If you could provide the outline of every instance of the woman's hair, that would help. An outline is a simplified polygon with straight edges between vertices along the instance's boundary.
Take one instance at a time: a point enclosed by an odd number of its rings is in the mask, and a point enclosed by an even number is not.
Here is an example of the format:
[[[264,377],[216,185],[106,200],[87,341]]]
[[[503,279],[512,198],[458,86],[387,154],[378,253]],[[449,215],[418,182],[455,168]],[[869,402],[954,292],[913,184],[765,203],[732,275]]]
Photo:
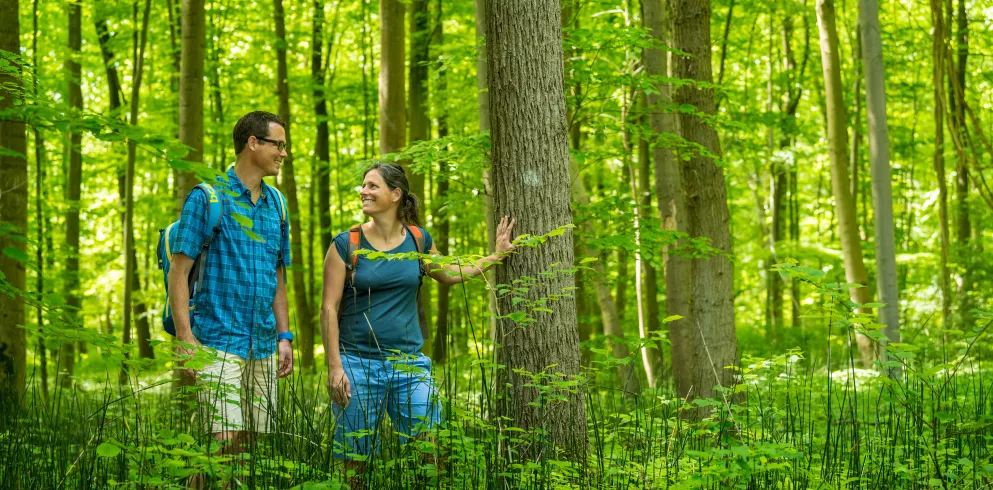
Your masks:
[[[375,162],[367,168],[363,174],[363,179],[371,170],[377,170],[387,186],[391,189],[400,189],[401,195],[398,210],[398,218],[404,223],[419,226],[418,213],[419,201],[417,197],[410,192],[408,179],[402,166],[393,163],[383,162]]]

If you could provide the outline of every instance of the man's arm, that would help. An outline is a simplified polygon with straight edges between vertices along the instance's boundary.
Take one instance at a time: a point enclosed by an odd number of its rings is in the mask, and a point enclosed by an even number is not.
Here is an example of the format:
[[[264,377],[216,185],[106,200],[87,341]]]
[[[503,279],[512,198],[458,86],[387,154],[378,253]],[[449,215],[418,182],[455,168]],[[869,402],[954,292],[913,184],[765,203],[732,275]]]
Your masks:
[[[277,333],[289,332],[288,302],[285,284],[283,267],[279,266],[276,271],[277,279],[277,287],[275,296],[272,304],[272,308],[275,316]],[[279,357],[279,377],[284,377],[292,373],[293,361],[292,346],[290,340],[277,340],[277,349]]]
[[[169,303],[173,313],[173,319],[176,330],[176,336],[179,341],[193,345],[199,344],[192,333],[189,310],[190,292],[188,282],[188,277],[194,261],[183,253],[176,253],[172,257],[168,278],[169,288]],[[180,346],[180,353],[193,354],[192,350]],[[190,376],[195,374],[187,369],[186,374]]]

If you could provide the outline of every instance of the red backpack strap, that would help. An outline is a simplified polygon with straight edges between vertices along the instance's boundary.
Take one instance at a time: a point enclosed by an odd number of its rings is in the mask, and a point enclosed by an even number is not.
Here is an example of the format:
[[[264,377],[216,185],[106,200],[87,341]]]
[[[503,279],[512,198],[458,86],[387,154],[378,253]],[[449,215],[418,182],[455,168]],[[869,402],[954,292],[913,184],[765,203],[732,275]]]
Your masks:
[[[346,271],[346,285],[353,284],[358,257],[355,252],[358,250],[361,236],[361,225],[356,225],[349,230],[349,241],[345,259]]]
[[[424,234],[421,228],[415,225],[405,224],[405,226],[415,240],[415,244],[418,254],[428,253],[425,251]],[[418,260],[422,276],[427,273],[424,262],[419,258]]]

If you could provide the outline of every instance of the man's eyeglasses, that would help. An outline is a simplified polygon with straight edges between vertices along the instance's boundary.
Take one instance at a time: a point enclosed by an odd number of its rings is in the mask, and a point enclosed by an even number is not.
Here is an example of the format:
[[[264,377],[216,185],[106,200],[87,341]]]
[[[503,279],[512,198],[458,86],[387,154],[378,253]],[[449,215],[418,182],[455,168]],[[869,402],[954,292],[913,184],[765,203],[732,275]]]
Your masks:
[[[285,141],[281,141],[273,140],[267,138],[256,136],[257,140],[270,143],[276,146],[277,150],[281,152],[285,149],[286,145]]]

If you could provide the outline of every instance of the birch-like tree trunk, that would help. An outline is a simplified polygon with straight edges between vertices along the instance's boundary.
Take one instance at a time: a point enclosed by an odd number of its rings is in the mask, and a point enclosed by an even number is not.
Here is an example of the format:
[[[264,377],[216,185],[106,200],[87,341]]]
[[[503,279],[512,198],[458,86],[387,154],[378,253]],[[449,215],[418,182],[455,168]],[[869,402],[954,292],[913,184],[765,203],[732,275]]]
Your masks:
[[[877,277],[877,291],[883,306],[880,311],[880,322],[884,325],[884,332],[891,343],[900,341],[899,292],[895,251],[895,231],[892,192],[892,171],[890,165],[888,129],[886,109],[885,75],[877,0],[859,0],[860,27],[863,47],[862,53],[865,76],[866,112],[868,120],[868,134],[872,184]]]
[[[833,0],[817,0],[817,11],[825,92],[826,112],[832,187],[835,201],[835,214],[842,247],[847,282],[864,286],[850,290],[852,302],[864,304],[871,302],[872,293],[868,286],[868,277],[864,262],[856,217],[855,205],[851,193],[846,162],[848,151],[848,139],[838,51],[838,40]],[[863,364],[869,367],[875,358],[875,353],[871,340],[858,333],[857,340]]]
[[[515,233],[542,234],[571,223],[569,187],[561,184],[569,179],[568,137],[564,94],[560,7],[558,0],[502,0],[487,3],[487,78],[490,86],[494,214],[516,217]],[[499,425],[508,424],[523,429],[525,442],[518,447],[521,458],[555,457],[550,444],[562,449],[569,458],[585,459],[588,445],[585,408],[581,392],[564,393],[562,402],[539,398],[539,389],[527,386],[535,381],[520,371],[547,376],[538,382],[546,384],[578,375],[580,364],[572,274],[564,273],[542,276],[573,263],[573,242],[571,230],[550,240],[540,249],[523,249],[496,269],[496,282],[504,285],[525,277],[542,278],[520,297],[526,302],[536,302],[556,294],[558,300],[547,304],[553,312],[527,311],[535,316],[533,324],[518,324],[506,317],[498,322],[498,361],[507,367],[498,372],[496,385],[500,391],[495,409]],[[521,309],[508,293],[499,299],[500,312],[506,315]]]

